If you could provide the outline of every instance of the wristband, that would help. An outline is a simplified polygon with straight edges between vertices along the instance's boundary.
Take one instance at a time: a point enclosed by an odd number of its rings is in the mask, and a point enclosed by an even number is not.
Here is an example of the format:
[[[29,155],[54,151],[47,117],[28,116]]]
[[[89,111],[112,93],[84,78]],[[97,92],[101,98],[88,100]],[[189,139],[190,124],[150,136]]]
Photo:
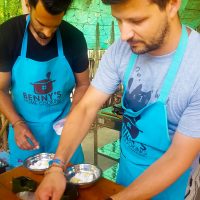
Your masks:
[[[57,158],[55,158],[49,161],[49,167],[53,166],[62,168],[63,172],[65,169],[66,164],[61,160]]]
[[[12,128],[14,128],[18,125],[24,123],[25,123],[25,121],[20,119],[21,120],[18,120],[12,124]]]

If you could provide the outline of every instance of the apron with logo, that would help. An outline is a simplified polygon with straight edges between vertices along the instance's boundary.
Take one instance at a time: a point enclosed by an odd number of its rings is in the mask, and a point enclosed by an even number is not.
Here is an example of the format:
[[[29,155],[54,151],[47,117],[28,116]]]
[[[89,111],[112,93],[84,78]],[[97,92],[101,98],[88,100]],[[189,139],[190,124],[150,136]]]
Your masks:
[[[168,131],[167,114],[166,105],[167,99],[171,89],[180,65],[187,45],[188,38],[187,29],[183,26],[181,38],[177,49],[174,56],[170,67],[163,83],[158,100],[154,103],[148,105],[136,112],[129,108],[125,107],[124,103],[126,90],[130,75],[133,70],[133,67],[137,59],[137,55],[133,54],[130,59],[129,64],[125,73],[124,83],[124,92],[122,100],[122,105],[124,109],[124,112],[122,128],[120,139],[121,147],[121,153],[120,160],[119,169],[117,177],[117,182],[125,186],[129,185],[138,177],[151,165],[163,155],[167,151],[171,144],[171,140]],[[153,200],[183,200],[184,198],[190,172],[189,168],[178,180],[162,192],[153,198]],[[154,184],[154,180],[152,180],[152,184]]]
[[[53,123],[58,120],[65,117],[69,113],[71,105],[70,95],[75,85],[75,78],[68,62],[64,55],[61,36],[58,29],[56,33],[57,41],[58,56],[48,61],[42,62],[36,61],[26,57],[28,38],[28,25],[30,21],[30,16],[28,16],[21,50],[21,54],[17,59],[13,67],[12,72],[11,89],[12,99],[16,110],[22,118],[23,118],[36,139],[39,143],[40,147],[38,150],[23,150],[18,147],[15,141],[13,128],[9,125],[9,148],[11,153],[10,156],[10,165],[14,167],[22,164],[23,160],[32,155],[42,152],[46,152],[55,153],[60,138],[53,129]],[[85,162],[81,146],[79,146],[73,156],[70,162],[74,164]]]

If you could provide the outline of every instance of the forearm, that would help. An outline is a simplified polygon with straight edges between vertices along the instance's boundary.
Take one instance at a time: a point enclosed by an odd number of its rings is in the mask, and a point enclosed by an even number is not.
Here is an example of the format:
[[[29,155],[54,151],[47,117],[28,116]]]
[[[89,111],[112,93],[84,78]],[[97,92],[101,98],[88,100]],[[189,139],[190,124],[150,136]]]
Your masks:
[[[175,181],[189,166],[188,165],[183,166],[182,163],[175,158],[166,156],[164,156],[158,161],[150,167],[137,179],[128,187],[118,194],[113,197],[114,200],[145,200],[150,199],[162,191]]]
[[[6,117],[12,124],[18,120],[22,119],[21,118],[17,112],[16,111],[12,102],[12,101],[11,97],[9,93],[2,90],[0,90],[0,112],[6,116]]]
[[[69,162],[70,159],[74,152],[78,146],[80,144],[87,133],[90,127],[96,116],[96,113],[110,96],[110,95],[104,93],[91,86],[90,86],[84,96],[78,104],[71,112],[68,116],[64,126],[58,148],[57,149],[56,156],[65,162]]]
[[[82,105],[78,104],[72,111],[69,116],[68,116],[64,126],[60,141],[59,146],[56,153],[56,157],[57,157],[64,161],[68,163],[71,157],[78,146],[80,144],[87,133],[90,127],[96,116],[96,113],[98,109],[88,109]]]
[[[169,186],[179,178],[191,165],[193,161],[198,154],[200,147],[199,139],[189,138],[180,134],[176,134],[175,140],[167,152],[158,160],[152,165],[139,177],[128,187],[121,192],[113,196],[113,200],[143,200],[150,199],[161,192]]]
[[[74,92],[73,96],[72,100],[73,98],[72,103],[71,110],[75,107],[84,95],[87,90],[89,86],[89,81],[88,84],[82,85],[83,86],[78,86],[76,87]]]

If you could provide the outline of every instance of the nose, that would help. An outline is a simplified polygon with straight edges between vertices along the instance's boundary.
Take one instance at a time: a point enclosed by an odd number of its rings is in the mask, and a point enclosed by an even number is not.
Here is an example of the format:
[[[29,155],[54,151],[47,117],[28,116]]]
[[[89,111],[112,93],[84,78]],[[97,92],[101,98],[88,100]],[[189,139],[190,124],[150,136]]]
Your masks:
[[[131,25],[125,22],[121,24],[120,29],[121,35],[121,39],[124,41],[126,41],[134,37],[135,34],[133,30]]]

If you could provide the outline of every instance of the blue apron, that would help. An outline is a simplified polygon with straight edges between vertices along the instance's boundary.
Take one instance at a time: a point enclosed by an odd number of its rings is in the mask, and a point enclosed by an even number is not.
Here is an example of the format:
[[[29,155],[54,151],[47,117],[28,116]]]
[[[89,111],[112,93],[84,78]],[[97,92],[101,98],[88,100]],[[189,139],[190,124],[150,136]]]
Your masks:
[[[169,93],[174,81],[183,57],[187,45],[188,37],[187,30],[183,25],[182,31],[182,35],[177,49],[174,56],[170,67],[163,83],[158,100],[154,103],[148,105],[136,112],[129,108],[125,107],[125,104],[124,104],[126,96],[125,94],[130,75],[133,70],[133,67],[137,59],[137,55],[133,54],[130,59],[129,64],[125,73],[125,76],[123,84],[124,86],[124,92],[122,100],[122,105],[124,109],[124,112],[122,128],[120,139],[121,154],[120,159],[119,169],[117,177],[117,182],[122,185],[127,186],[130,184],[148,168],[152,164],[161,157],[167,151],[171,144],[171,140],[168,132],[168,128],[166,104]],[[165,190],[153,198],[153,200],[183,200],[185,194],[186,188],[188,181],[190,170],[188,169],[180,178]],[[153,185],[153,179],[152,182]]]
[[[57,41],[58,56],[48,61],[43,62],[39,62],[26,57],[28,36],[28,25],[30,21],[30,16],[28,16],[21,50],[21,54],[17,59],[12,70],[11,91],[13,103],[18,114],[23,118],[36,139],[39,143],[40,147],[38,150],[23,150],[18,147],[15,141],[13,128],[9,125],[9,138],[8,138],[10,153],[10,165],[14,167],[21,165],[24,159],[37,153],[46,152],[55,153],[59,142],[60,136],[57,135],[53,129],[53,123],[58,120],[65,117],[69,113],[71,105],[70,95],[75,85],[75,78],[68,62],[64,55],[61,36],[58,29],[56,33]],[[85,162],[81,146],[79,146],[73,156],[70,162],[74,164]]]

